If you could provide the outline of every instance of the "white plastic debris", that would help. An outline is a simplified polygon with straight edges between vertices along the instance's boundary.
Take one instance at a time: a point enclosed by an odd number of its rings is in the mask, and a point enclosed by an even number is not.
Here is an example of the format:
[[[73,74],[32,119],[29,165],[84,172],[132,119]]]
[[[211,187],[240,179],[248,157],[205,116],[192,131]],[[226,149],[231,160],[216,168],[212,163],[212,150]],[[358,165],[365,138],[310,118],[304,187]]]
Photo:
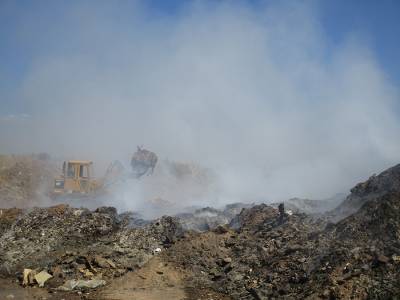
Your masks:
[[[36,272],[34,270],[25,268],[23,271],[23,286],[26,286],[34,283],[34,277],[36,274]]]
[[[106,285],[106,280],[95,279],[89,280],[79,280],[71,279],[73,280],[68,280],[61,286],[57,288],[58,290],[65,291],[70,291],[76,289],[82,289],[95,288]]]
[[[39,287],[43,287],[46,281],[53,277],[53,276],[49,274],[49,273],[44,270],[39,273],[34,276],[36,277],[34,277],[36,281],[39,285]]]
[[[81,216],[84,211],[85,210],[79,209],[77,210],[76,210],[73,212],[74,216]]]

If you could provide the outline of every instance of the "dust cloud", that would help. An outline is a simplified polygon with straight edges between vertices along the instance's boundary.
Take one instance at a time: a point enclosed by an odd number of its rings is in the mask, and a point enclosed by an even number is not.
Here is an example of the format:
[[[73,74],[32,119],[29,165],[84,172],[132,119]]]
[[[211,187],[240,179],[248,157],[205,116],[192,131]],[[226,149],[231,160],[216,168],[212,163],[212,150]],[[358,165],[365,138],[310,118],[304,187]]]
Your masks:
[[[176,13],[151,15],[145,2],[97,2],[93,4],[70,2],[63,12],[55,10],[53,16],[41,17],[45,9],[54,9],[54,4],[50,3],[22,16],[21,26],[15,29],[22,42],[31,48],[31,63],[11,94],[25,109],[21,114],[4,114],[0,119],[1,153],[49,152],[53,157],[91,159],[98,165],[97,172],[100,177],[108,162],[117,159],[127,165],[138,144],[159,154],[160,163],[154,175],[120,189],[113,203],[123,209],[137,208],[142,199],[163,195],[163,200],[193,205],[220,205],[233,202],[275,201],[292,197],[325,198],[339,192],[345,192],[357,182],[398,162],[400,158],[399,145],[398,91],[388,79],[367,42],[355,34],[348,36],[333,47],[322,25],[319,10],[314,4],[296,3],[272,4],[256,7],[231,1],[191,1]],[[181,181],[161,175],[166,160],[197,164],[210,171],[213,181],[202,190],[197,182],[184,186]]]

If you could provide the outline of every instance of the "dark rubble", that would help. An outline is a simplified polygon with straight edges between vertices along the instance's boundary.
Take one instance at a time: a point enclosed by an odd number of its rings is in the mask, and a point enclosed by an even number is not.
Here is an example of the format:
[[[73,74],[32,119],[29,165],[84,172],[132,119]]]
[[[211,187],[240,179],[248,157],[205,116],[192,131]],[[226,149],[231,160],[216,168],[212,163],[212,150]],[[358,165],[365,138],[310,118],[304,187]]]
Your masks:
[[[163,217],[139,228],[133,228],[130,224],[131,220],[124,214],[121,218],[113,207],[100,207],[94,211],[74,208],[64,205],[59,205],[51,208],[35,208],[30,212],[19,211],[19,214],[14,214],[15,222],[3,231],[0,240],[0,275],[7,276],[17,276],[22,282],[22,273],[23,269],[45,270],[54,276],[46,286],[54,288],[69,279],[114,278],[143,266],[158,250],[166,248],[180,237],[183,232],[177,220],[171,217]],[[9,210],[4,210],[3,215],[7,214]]]
[[[400,192],[400,164],[397,165],[386,170],[378,175],[373,175],[366,181],[358,184],[352,188],[349,196],[339,205],[328,214],[332,221],[337,221],[352,214],[357,212],[365,203],[378,197],[393,192]]]
[[[118,214],[113,207],[102,207],[92,211],[84,208],[73,208],[65,205],[27,210],[17,209],[2,210],[0,217],[0,275],[10,278],[17,278],[22,285],[24,269],[31,269],[37,272],[46,271],[52,276],[45,284],[46,289],[53,292],[66,284],[91,283],[109,283],[114,278],[140,269],[155,256],[166,266],[171,266],[185,274],[185,287],[192,291],[212,291],[233,299],[392,299],[400,294],[400,192],[396,188],[400,186],[399,165],[356,186],[340,207],[324,215],[310,215],[298,212],[287,213],[282,205],[278,208],[264,204],[244,206],[240,204],[231,205],[222,210],[210,208],[198,209],[192,213],[173,217],[166,216],[152,221],[145,221],[133,213]],[[344,206],[359,208],[343,219]]]
[[[277,209],[264,204],[245,209],[231,221],[229,226],[194,236],[173,246],[173,250],[163,254],[171,261],[178,262],[184,268],[192,269],[191,284],[195,286],[206,286],[227,294],[236,299],[271,299],[275,298],[292,299],[306,298],[337,299],[387,299],[400,295],[400,193],[389,188],[385,192],[385,187],[396,187],[400,181],[399,176],[390,176],[399,168],[395,168],[373,179],[373,185],[382,189],[372,188],[373,196],[367,192],[358,198],[352,203],[353,196],[348,196],[346,205],[357,206],[360,200],[363,204],[357,212],[335,224],[327,218],[317,218],[298,213],[281,215]],[[371,188],[370,178],[369,183],[359,184],[353,193],[362,188]],[[380,183],[378,178],[382,178],[386,183]]]

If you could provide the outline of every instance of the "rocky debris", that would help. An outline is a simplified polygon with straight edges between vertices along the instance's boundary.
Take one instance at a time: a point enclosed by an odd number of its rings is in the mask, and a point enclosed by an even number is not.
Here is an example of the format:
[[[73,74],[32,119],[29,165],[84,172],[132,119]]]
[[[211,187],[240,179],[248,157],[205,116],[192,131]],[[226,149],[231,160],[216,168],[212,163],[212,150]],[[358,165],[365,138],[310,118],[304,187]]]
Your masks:
[[[44,268],[50,262],[49,251],[55,252],[61,249],[72,247],[86,246],[101,237],[110,234],[119,229],[119,223],[116,214],[103,213],[99,211],[92,212],[85,209],[74,209],[65,205],[59,205],[48,208],[35,208],[31,211],[21,216],[0,238],[0,260],[2,267],[1,271],[15,272],[17,268],[21,269],[32,261]]]
[[[68,282],[64,289],[70,289],[94,288],[93,280],[101,280],[121,276],[127,272],[141,267],[154,255],[173,244],[183,235],[183,231],[177,219],[172,217],[163,217],[153,221],[139,228],[130,226],[130,221],[126,214],[118,215],[114,207],[103,207],[93,210],[72,208],[66,205],[59,205],[54,207],[44,208],[35,208],[31,210],[23,211],[3,233],[0,237],[0,274],[4,276],[17,276],[24,285],[44,285],[48,288],[56,288]]]
[[[192,268],[195,275],[191,280],[197,285],[213,287],[216,291],[226,293],[237,299],[253,299],[256,294],[260,297],[273,296],[275,292],[271,289],[271,294],[265,294],[262,290],[267,288],[267,283],[277,290],[285,287],[292,282],[303,283],[307,277],[306,270],[302,268],[314,250],[312,240],[308,242],[308,235],[317,230],[323,230],[323,224],[316,223],[304,215],[285,215],[282,221],[278,210],[264,204],[243,210],[231,224],[235,230],[229,229],[224,233],[206,232],[186,239],[173,246],[173,250],[163,254],[173,262],[180,262],[184,268]],[[299,291],[297,289],[290,292],[294,295]],[[280,295],[277,291],[275,295]]]
[[[143,266],[156,254],[158,264],[151,276],[162,278],[167,275],[165,265],[170,271],[180,269],[180,273],[185,274],[185,285],[190,289],[209,290],[237,299],[390,299],[400,294],[400,191],[396,191],[396,167],[368,180],[370,183],[355,188],[346,200],[348,205],[353,194],[361,205],[357,211],[336,223],[327,218],[312,216],[295,211],[289,213],[286,203],[274,207],[264,204],[243,207],[234,205],[221,210],[210,208],[198,209],[190,214],[173,217],[166,216],[146,223],[133,213],[118,214],[113,207],[103,207],[93,210],[72,208],[65,205],[19,211],[6,211],[7,217],[0,221],[2,231],[0,237],[0,274],[18,278],[22,284],[29,286],[43,283],[48,290],[79,291],[97,288],[130,271],[135,271]]]
[[[353,188],[351,190],[351,194],[335,209],[329,213],[330,219],[333,221],[337,221],[356,212],[367,202],[389,193],[396,192],[400,192],[400,164],[386,170],[380,174],[371,176],[367,181],[358,184]]]
[[[265,204],[255,206],[250,209],[245,209],[241,211],[241,213],[234,217],[229,224],[231,228],[241,230],[245,230],[253,227],[262,225],[265,220],[270,219],[268,220],[276,219],[279,215],[279,211],[272,207]]]
[[[193,275],[189,280],[191,285],[210,287],[216,291],[225,293],[236,299],[303,298],[320,298],[324,299],[345,298],[391,298],[400,293],[400,273],[398,269],[400,246],[400,193],[389,193],[366,202],[358,212],[336,224],[328,223],[323,219],[312,218],[304,214],[282,214],[276,209],[264,204],[245,209],[231,221],[231,228],[221,233],[210,231],[189,236],[175,245],[168,251],[163,254],[166,260],[179,264],[186,270],[191,269]]]

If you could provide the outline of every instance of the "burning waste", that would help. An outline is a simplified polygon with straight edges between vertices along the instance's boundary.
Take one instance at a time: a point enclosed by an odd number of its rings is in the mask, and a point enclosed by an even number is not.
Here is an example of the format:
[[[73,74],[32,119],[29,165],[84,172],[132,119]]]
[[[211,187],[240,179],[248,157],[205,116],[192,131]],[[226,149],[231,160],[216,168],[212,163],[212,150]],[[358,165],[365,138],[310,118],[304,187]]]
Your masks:
[[[177,299],[195,299],[200,294],[205,299],[291,299],[295,298],[324,299],[359,299],[392,298],[400,293],[400,164],[352,188],[350,195],[336,208],[321,213],[320,207],[300,199],[300,205],[293,209],[296,199],[278,205],[256,204],[231,204],[222,209],[208,207],[146,221],[135,212],[119,212],[113,207],[100,207],[95,209],[77,208],[64,204],[47,207],[21,208],[5,208],[0,210],[0,268],[2,291],[0,296],[7,296],[7,280],[17,280],[22,290],[28,290],[33,294],[42,290],[49,299],[59,297],[77,299],[123,299],[140,296],[147,292],[148,299],[158,299],[157,293],[163,293]],[[118,292],[118,285],[126,285],[124,278],[132,278],[133,275],[137,286],[124,292]],[[306,204],[306,212],[299,209]],[[10,169],[18,167],[11,164]],[[15,285],[13,291],[19,290]]]

